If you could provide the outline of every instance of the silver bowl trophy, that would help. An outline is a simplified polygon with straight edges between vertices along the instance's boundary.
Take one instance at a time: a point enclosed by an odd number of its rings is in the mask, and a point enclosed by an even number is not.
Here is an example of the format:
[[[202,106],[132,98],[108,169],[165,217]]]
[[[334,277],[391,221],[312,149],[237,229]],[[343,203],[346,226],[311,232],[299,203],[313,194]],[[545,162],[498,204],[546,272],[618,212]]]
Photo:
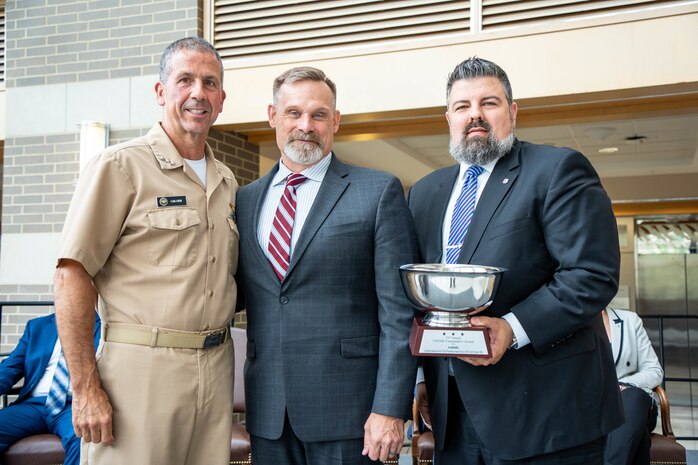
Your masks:
[[[399,271],[404,290],[411,304],[427,314],[414,319],[409,341],[413,355],[422,356],[452,356],[491,357],[491,351],[487,328],[470,325],[470,315],[482,311],[492,303],[502,275],[507,269],[494,267],[464,264],[408,264],[400,267]]]

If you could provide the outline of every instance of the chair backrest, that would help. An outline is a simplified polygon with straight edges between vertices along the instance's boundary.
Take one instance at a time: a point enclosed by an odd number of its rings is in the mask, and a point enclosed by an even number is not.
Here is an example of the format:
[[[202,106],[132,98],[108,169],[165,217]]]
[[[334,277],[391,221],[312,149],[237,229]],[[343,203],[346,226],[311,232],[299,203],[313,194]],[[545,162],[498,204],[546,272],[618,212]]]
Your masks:
[[[424,426],[419,411],[419,401],[422,400],[418,397],[414,398],[412,411],[413,415],[412,430],[412,461],[413,465],[430,465],[433,460],[435,442],[434,441],[433,432]]]
[[[243,374],[246,355],[247,338],[246,330],[234,327],[230,329],[234,347],[234,378],[233,409],[235,413],[246,413],[245,403],[244,378]]]
[[[669,398],[665,391],[661,386],[654,387],[654,391],[657,395],[659,399],[660,407],[660,415],[661,419],[662,435],[673,438],[675,438],[671,424],[670,413]]]
[[[671,423],[670,414],[670,406],[668,396],[662,387],[660,386],[653,388],[659,399],[660,405],[660,414],[662,431],[662,435],[653,433],[650,436],[651,443],[650,452],[650,464],[654,465],[667,464],[686,464],[686,451],[684,447],[676,441]]]

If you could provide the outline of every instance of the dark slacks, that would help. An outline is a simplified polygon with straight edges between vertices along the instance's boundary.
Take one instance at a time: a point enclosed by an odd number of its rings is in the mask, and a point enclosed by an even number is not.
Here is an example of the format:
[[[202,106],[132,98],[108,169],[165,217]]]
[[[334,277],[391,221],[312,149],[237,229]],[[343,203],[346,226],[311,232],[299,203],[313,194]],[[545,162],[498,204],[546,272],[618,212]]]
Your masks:
[[[364,465],[381,463],[372,461],[361,453],[363,449],[363,438],[332,441],[306,442],[297,438],[286,415],[282,436],[276,440],[270,440],[251,434],[252,461],[256,465]]]
[[[78,465],[80,456],[80,439],[75,436],[72,421],[72,409],[70,403],[57,415],[51,418],[45,408],[45,397],[29,398],[21,403],[16,403],[0,410],[0,453],[4,451],[20,439],[33,435],[51,433],[60,437],[66,457],[63,465]]]
[[[608,434],[604,455],[604,465],[648,465],[650,461],[650,433],[656,425],[657,409],[651,396],[641,389],[634,387],[627,387],[621,391],[621,395],[626,422]]]
[[[449,384],[449,406],[444,449],[435,451],[434,465],[597,465],[601,465],[603,460],[604,437],[595,440],[575,447],[538,456],[515,460],[507,460],[496,457],[496,451],[491,451],[483,445],[462,403],[455,381],[450,377]]]

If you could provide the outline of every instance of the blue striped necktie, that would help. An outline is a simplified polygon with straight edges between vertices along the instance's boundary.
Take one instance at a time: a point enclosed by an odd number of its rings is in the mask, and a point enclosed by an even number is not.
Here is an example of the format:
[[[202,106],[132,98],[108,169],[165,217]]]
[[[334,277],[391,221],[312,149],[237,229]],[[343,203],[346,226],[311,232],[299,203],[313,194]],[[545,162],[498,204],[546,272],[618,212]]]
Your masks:
[[[477,183],[477,178],[484,170],[481,166],[473,165],[467,169],[464,183],[454,208],[450,228],[446,253],[446,264],[453,264],[457,263],[465,236],[474,213],[476,201]]]
[[[52,382],[50,387],[45,406],[48,411],[50,416],[54,416],[60,413],[63,409],[65,407],[70,384],[70,380],[65,358],[62,349],[60,355]]]

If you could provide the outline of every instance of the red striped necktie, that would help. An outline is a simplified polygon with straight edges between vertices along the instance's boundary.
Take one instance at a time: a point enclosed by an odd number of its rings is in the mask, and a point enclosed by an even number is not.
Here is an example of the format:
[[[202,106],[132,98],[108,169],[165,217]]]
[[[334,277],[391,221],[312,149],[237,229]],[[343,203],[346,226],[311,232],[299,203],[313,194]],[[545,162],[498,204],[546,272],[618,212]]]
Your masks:
[[[296,210],[296,188],[308,178],[298,173],[293,173],[288,176],[286,180],[286,184],[277,209],[272,225],[268,246],[268,250],[270,253],[270,262],[280,281],[282,282],[289,268],[291,248],[291,239]]]

